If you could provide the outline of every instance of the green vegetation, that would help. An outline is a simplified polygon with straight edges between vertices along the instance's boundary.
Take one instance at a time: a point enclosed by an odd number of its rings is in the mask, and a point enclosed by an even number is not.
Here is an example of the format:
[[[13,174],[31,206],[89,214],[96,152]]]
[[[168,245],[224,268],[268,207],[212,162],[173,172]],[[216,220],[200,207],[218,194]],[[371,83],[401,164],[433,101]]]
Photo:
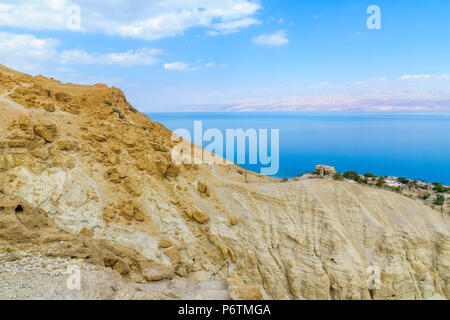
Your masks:
[[[416,180],[412,180],[414,181],[410,181],[408,184],[408,187],[411,188],[416,188],[417,190],[418,186],[418,181]]]
[[[105,101],[105,105],[106,104],[110,106],[112,106],[113,105],[111,101]]]
[[[364,174],[364,177],[369,178],[373,178],[377,177],[373,174],[371,173],[368,173]]]
[[[333,175],[333,179],[339,181],[340,181],[344,180],[344,176],[340,173],[337,173],[337,172]]]
[[[441,195],[437,195],[437,196],[433,203],[434,204],[438,206],[443,206],[445,199],[445,197]]]
[[[423,200],[426,200],[430,198],[430,194],[424,194],[422,197]]]
[[[438,183],[433,183],[434,187],[435,185],[434,190],[439,193],[443,193],[447,191],[447,190],[442,184]]]
[[[399,182],[403,184],[407,184],[411,181],[410,180],[405,178],[406,177],[401,177],[397,179],[398,181]]]
[[[121,110],[114,108],[113,107],[113,112],[118,114],[120,119],[125,119],[125,117]]]
[[[11,253],[13,252],[13,249],[12,249],[8,247],[8,248],[5,249],[6,252]]]
[[[343,174],[344,178],[356,181],[360,181],[361,179],[359,174],[353,171],[348,171]]]
[[[138,110],[132,106],[130,106],[129,109],[131,112],[136,113],[138,112]]]
[[[285,182],[283,183],[288,182],[288,178],[282,178],[282,182]]]
[[[380,177],[377,182],[376,185],[376,186],[381,187],[385,185],[386,183],[386,181],[381,177]]]

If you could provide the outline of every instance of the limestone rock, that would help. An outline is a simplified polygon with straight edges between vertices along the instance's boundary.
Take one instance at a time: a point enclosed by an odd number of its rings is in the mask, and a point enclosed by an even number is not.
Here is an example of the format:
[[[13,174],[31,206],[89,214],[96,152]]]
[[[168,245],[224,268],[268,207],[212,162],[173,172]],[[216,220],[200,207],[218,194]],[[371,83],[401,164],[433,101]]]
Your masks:
[[[47,123],[40,123],[34,127],[34,130],[37,135],[41,137],[46,141],[49,142],[54,142],[57,137],[57,128],[55,124]]]
[[[161,238],[158,244],[159,247],[162,248],[167,248],[171,246],[172,246],[172,242],[168,239],[164,238],[162,240]]]
[[[331,166],[321,165],[317,165],[316,168],[316,173],[320,175],[332,175],[336,173],[336,169],[335,168]]]
[[[44,148],[38,148],[40,149],[36,149],[32,152],[34,156],[42,160],[46,160],[48,159],[50,155],[48,149]]]
[[[61,140],[57,142],[57,143],[59,150],[64,151],[73,151],[78,150],[79,143],[77,141],[71,140]]]
[[[80,232],[79,234],[80,236],[89,237],[92,235],[92,230],[88,228],[84,227]]]
[[[180,262],[180,254],[178,248],[174,247],[176,246],[172,246],[167,249],[164,250],[165,255],[170,259],[171,263],[175,266]]]
[[[226,279],[229,287],[231,299],[234,300],[263,300],[263,297],[261,293],[258,288],[248,285],[238,276],[232,275]]]
[[[192,215],[193,219],[200,224],[203,224],[208,222],[209,220],[209,216],[203,212],[199,211],[194,211]]]
[[[207,185],[202,182],[198,182],[198,189],[199,193],[203,194],[208,197],[210,196],[210,192],[208,187],[207,186]]]
[[[165,176],[175,178],[180,174],[180,168],[174,164],[169,164],[167,168]]]
[[[123,182],[126,189],[129,193],[135,196],[139,196],[143,194],[142,188],[140,183],[136,177],[130,176],[131,177],[127,177]]]
[[[130,272],[130,268],[128,264],[123,260],[119,258],[115,264],[114,263],[113,269],[120,273],[118,274],[124,275],[128,275]]]

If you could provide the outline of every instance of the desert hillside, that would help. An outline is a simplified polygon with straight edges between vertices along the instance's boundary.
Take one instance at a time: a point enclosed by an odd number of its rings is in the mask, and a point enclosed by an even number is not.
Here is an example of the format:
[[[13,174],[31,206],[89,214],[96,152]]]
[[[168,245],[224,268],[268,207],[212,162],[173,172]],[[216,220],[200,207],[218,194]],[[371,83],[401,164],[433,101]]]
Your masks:
[[[41,76],[32,77],[0,66],[0,254],[0,297],[7,292],[6,298],[39,297],[39,285],[53,286],[51,298],[73,294],[61,288],[64,278],[63,271],[70,261],[79,264],[89,280],[84,286],[84,298],[169,298],[367,299],[450,299],[450,218],[420,202],[395,193],[346,181],[306,180],[285,183],[249,172],[234,165],[177,165],[171,161],[172,133],[131,106],[121,90],[100,84],[92,86],[66,84]],[[369,290],[367,284],[369,265],[381,268],[381,289]],[[27,283],[21,266],[31,260],[30,272],[42,274],[42,282],[31,276]],[[118,289],[111,292],[102,289],[102,284],[113,283]],[[217,274],[212,275],[228,261],[230,266]]]

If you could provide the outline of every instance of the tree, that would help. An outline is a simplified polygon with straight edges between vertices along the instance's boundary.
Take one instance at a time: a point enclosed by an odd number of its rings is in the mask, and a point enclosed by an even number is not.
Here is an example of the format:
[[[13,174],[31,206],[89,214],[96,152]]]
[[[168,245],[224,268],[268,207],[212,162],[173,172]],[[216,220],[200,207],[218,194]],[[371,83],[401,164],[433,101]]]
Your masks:
[[[442,207],[444,203],[445,199],[445,197],[441,195],[437,195],[437,196],[433,203],[438,206],[441,206]]]
[[[373,178],[377,177],[373,174],[371,173],[368,173],[364,174],[364,177],[369,178]]]

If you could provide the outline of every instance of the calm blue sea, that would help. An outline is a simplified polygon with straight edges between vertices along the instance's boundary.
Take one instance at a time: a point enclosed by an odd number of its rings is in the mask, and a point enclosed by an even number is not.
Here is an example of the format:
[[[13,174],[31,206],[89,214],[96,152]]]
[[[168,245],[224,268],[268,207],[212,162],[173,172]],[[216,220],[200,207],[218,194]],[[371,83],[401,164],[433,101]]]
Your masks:
[[[292,177],[304,172],[313,171],[316,164],[334,165],[339,172],[353,170],[362,174],[369,172],[380,175],[404,176],[408,178],[450,184],[450,114],[393,113],[229,113],[151,113],[147,115],[153,120],[161,123],[171,130],[182,128],[188,129],[193,136],[194,121],[202,120],[204,129],[216,128],[222,131],[225,136],[225,129],[280,129],[280,168],[277,177]],[[242,167],[259,172],[260,167],[253,165],[242,165]]]

